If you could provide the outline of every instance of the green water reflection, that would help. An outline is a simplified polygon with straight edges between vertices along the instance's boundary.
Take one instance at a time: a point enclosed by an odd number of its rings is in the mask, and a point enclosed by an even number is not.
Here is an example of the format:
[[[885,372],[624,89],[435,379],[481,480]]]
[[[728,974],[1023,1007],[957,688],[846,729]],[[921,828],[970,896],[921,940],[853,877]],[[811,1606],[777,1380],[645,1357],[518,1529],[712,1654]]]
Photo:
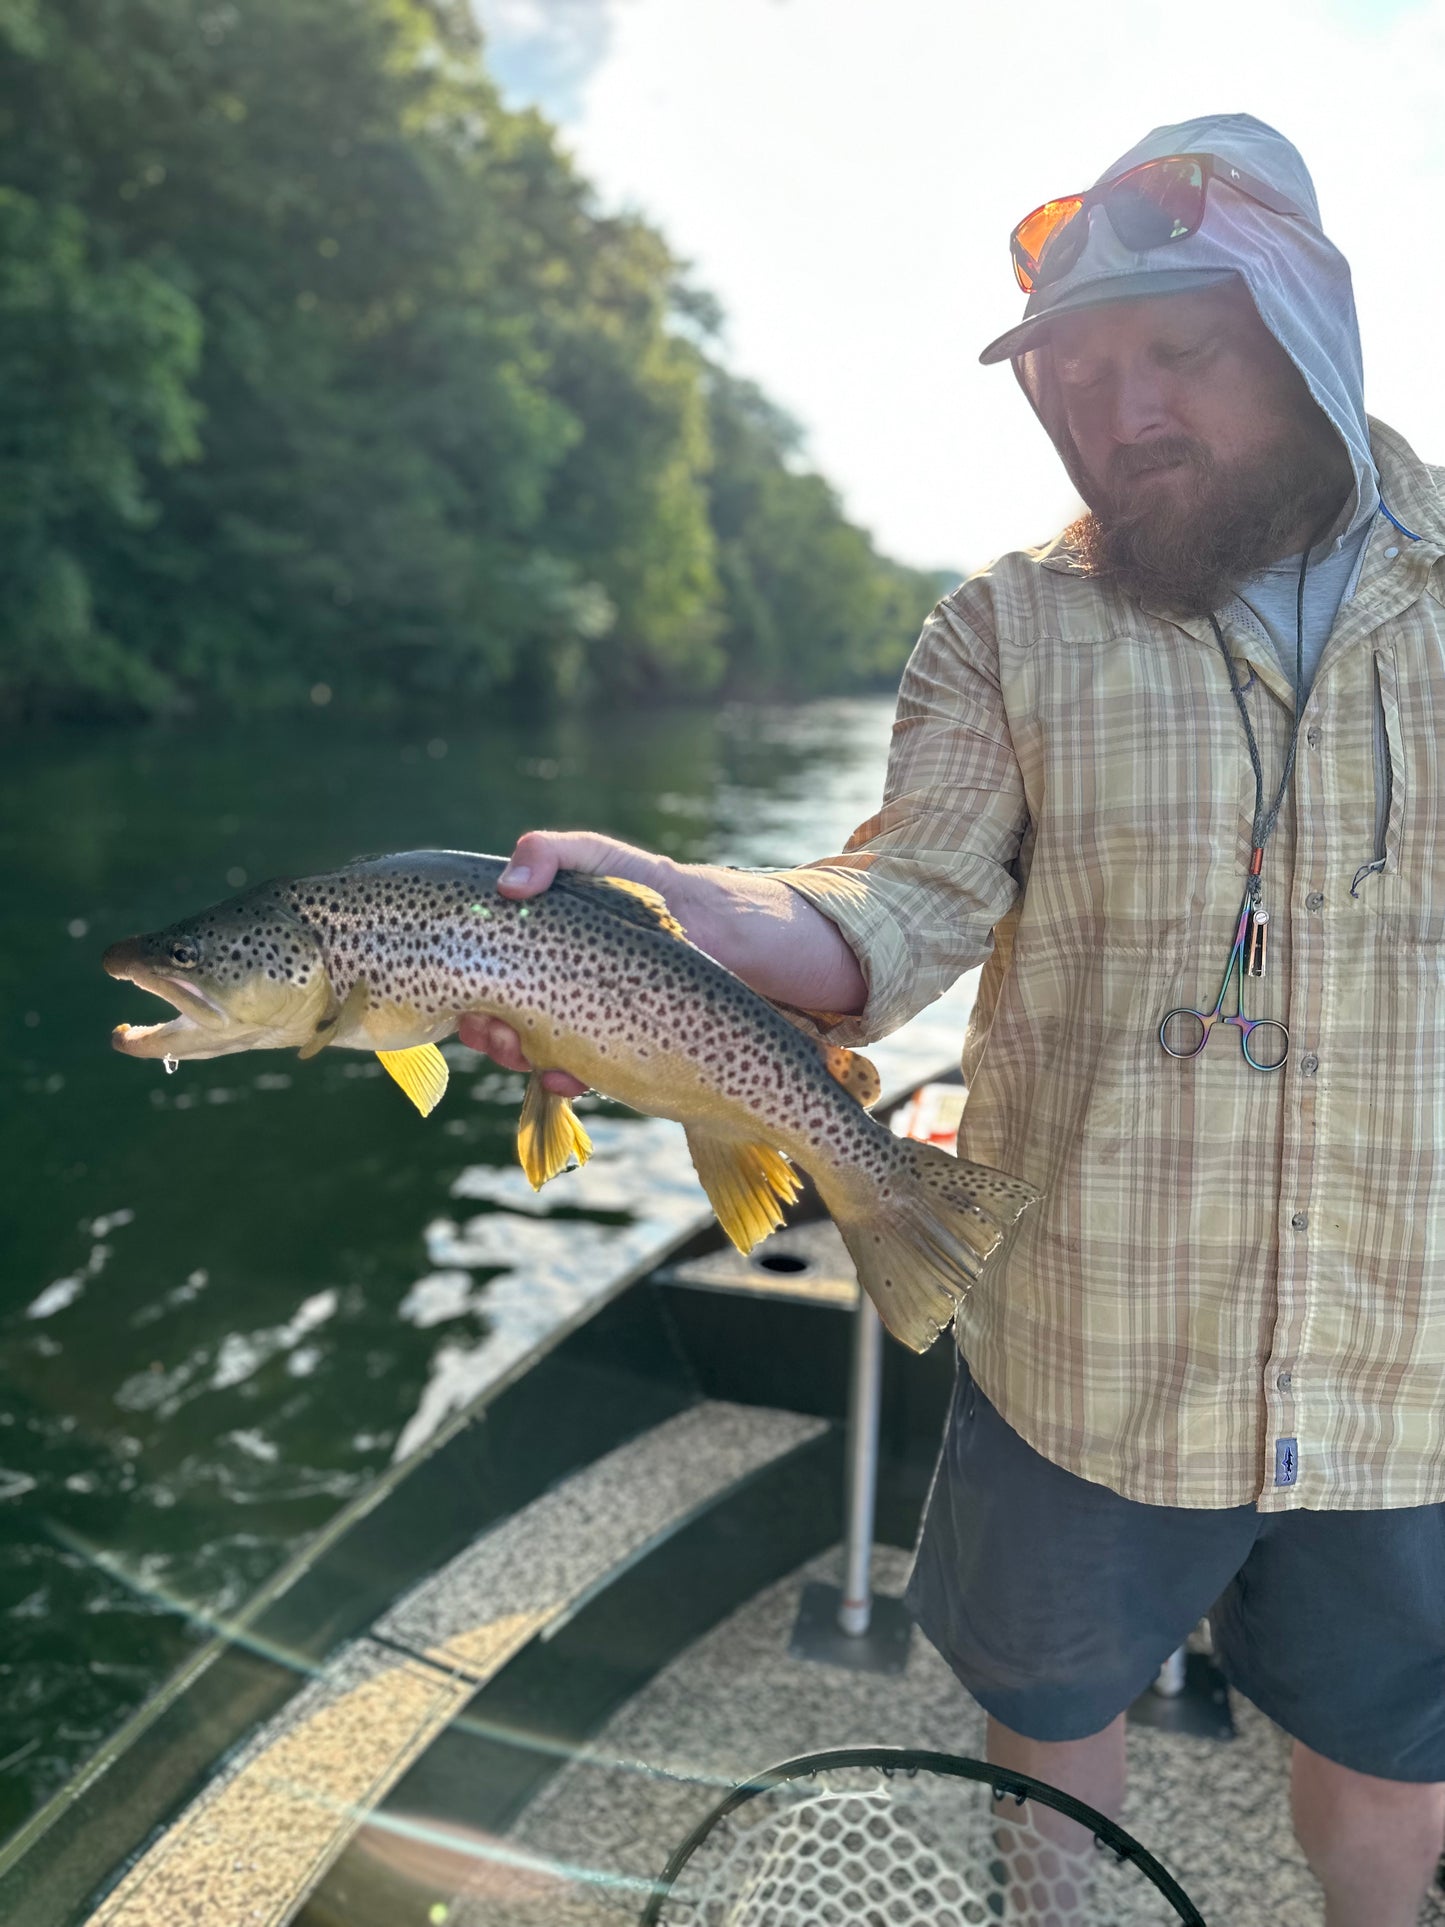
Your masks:
[[[430,1269],[425,1235],[463,1169],[510,1160],[515,1093],[472,1059],[434,1120],[423,1123],[368,1059],[336,1051],[306,1065],[276,1054],[187,1065],[173,1078],[107,1049],[109,1027],[161,1014],[148,998],[99,972],[104,945],[271,874],[319,869],[359,853],[428,845],[502,851],[531,824],[597,826],[682,857],[769,865],[825,853],[876,804],[892,703],[862,698],[783,709],[454,725],[444,719],[359,726],[329,714],[218,731],[30,732],[5,744],[8,806],[0,823],[5,929],[0,961],[3,1194],[0,1206],[0,1834],[15,1826],[183,1657],[192,1638],[173,1601],[230,1610],[390,1458],[417,1412],[439,1348],[486,1332],[486,1290],[460,1293],[455,1306],[413,1289]]]

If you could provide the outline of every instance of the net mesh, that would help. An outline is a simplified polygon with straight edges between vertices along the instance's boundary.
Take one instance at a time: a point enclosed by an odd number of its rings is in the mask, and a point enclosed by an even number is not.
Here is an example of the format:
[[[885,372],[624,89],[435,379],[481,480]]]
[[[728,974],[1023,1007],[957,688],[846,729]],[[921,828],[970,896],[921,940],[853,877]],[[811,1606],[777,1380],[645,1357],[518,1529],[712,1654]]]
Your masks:
[[[998,1800],[989,1784],[938,1775],[848,1766],[782,1782],[724,1814],[686,1861],[653,1919],[670,1927],[1128,1927],[1176,1926],[1184,1916],[1143,1870],[1050,1809],[1007,1795]]]

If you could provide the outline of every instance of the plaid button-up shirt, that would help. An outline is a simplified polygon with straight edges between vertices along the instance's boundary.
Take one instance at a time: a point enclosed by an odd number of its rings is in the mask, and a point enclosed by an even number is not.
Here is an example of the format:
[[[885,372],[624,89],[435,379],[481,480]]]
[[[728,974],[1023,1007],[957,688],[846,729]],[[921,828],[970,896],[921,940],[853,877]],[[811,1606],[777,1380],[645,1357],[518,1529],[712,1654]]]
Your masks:
[[[987,960],[962,1060],[969,1089],[959,1151],[1029,1180],[1043,1193],[984,1282],[960,1307],[955,1331],[979,1383],[1010,1425],[1050,1460],[1139,1501],[1197,1507],[1391,1508],[1445,1500],[1445,565],[1445,471],[1428,469],[1390,429],[1371,424],[1384,499],[1415,540],[1376,518],[1354,597],[1342,605],[1305,704],[1294,782],[1264,860],[1262,902],[1271,912],[1267,977],[1245,979],[1246,1014],[1289,1022],[1288,1065],[1268,1075],[1244,1063],[1237,1029],[1216,1028],[1198,1059],[1170,1060],[1157,1036],[1166,1009],[1213,1006],[1243,899],[1255,791],[1244,732],[1210,625],[1141,608],[1052,555],[1011,554],[943,600],[926,625],[902,684],[883,805],[836,857],[780,875],[842,928],[869,980],[868,1007],[829,1035],[856,1044],[893,1030],[974,964]],[[1273,795],[1288,744],[1293,693],[1270,647],[1255,631],[1225,624]]]

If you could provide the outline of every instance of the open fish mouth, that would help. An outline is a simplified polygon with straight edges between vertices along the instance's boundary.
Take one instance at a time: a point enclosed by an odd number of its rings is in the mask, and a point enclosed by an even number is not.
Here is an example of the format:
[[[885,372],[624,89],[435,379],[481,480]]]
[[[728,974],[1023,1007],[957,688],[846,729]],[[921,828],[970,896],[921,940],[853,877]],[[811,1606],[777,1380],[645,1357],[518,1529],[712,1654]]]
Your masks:
[[[130,982],[171,1004],[178,1014],[169,1020],[146,1025],[118,1024],[112,1031],[112,1047],[125,1054],[141,1057],[179,1057],[214,1048],[216,1032],[230,1022],[227,1011],[193,983],[155,969],[138,956],[131,942],[114,945],[102,958],[103,967],[111,977]]]

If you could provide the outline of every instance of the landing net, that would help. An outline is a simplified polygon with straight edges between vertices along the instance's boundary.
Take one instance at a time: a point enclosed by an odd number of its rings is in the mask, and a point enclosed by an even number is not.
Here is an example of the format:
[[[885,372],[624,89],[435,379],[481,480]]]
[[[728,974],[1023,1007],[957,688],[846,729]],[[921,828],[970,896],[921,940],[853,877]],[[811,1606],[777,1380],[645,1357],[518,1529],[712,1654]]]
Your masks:
[[[732,1792],[673,1854],[642,1917],[645,1927],[1171,1927],[1181,1921],[1204,1927],[1203,1919],[1161,1864],[1121,1828],[1069,1796],[1022,1775],[955,1756],[911,1750],[851,1749],[784,1762]]]

